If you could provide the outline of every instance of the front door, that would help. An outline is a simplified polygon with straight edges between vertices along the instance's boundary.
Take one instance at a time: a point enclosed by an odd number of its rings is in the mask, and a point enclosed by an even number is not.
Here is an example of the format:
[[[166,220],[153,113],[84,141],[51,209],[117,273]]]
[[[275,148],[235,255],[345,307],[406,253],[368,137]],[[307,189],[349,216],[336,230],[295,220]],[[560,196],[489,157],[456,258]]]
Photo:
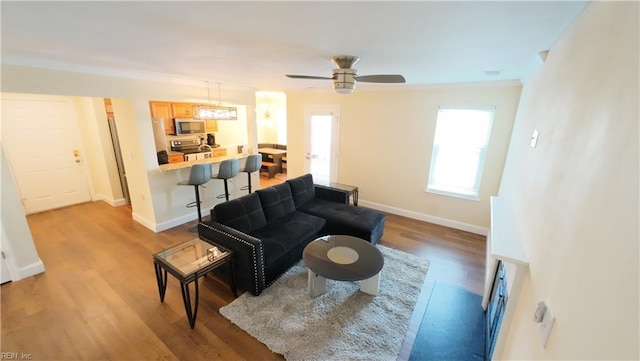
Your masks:
[[[34,213],[92,200],[91,199],[83,156],[83,146],[75,109],[72,99],[63,97],[12,94],[2,94],[2,140],[7,156],[26,214]]]
[[[335,182],[337,178],[339,115],[339,106],[310,106],[305,110],[306,132],[306,148],[305,171],[312,174],[315,183],[322,183]]]

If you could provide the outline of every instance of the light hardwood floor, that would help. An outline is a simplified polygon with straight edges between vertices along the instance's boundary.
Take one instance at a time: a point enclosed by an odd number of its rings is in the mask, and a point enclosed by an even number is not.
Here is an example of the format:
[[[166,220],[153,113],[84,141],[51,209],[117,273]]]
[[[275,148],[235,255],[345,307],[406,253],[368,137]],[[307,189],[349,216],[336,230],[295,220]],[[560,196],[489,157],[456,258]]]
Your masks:
[[[27,216],[39,256],[46,266],[46,273],[1,286],[1,335],[0,352],[28,353],[34,360],[283,360],[282,356],[275,354],[220,315],[218,309],[234,300],[229,288],[213,276],[200,279],[200,303],[195,330],[189,328],[177,280],[170,275],[164,304],[159,299],[152,260],[153,253],[194,237],[187,229],[194,223],[184,225],[156,234],[131,219],[131,207],[112,207],[103,202],[93,202]],[[430,260],[431,264],[398,359],[408,357],[434,282],[444,282],[459,286],[481,295],[484,279],[485,237],[389,214],[381,244],[415,254]],[[271,180],[261,177],[263,185],[281,182],[286,176],[280,175]]]

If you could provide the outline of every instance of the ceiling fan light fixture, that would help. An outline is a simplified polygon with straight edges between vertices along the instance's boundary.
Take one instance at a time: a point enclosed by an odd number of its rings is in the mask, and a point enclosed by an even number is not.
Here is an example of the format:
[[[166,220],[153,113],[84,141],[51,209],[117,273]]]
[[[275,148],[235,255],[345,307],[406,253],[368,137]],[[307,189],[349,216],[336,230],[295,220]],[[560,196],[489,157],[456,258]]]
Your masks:
[[[355,76],[357,75],[357,70],[353,69],[346,69],[342,68],[340,69],[334,69],[332,73],[333,73],[333,83],[335,92],[341,94],[351,94],[355,90],[356,82]]]
[[[340,94],[351,94],[355,90],[356,82],[379,83],[406,83],[405,78],[399,74],[379,74],[358,76],[357,70],[352,68],[360,59],[354,56],[336,56],[331,59],[338,68],[333,70],[331,77],[307,75],[302,75],[286,74],[287,77],[295,79],[313,79],[332,80],[334,91]]]
[[[341,88],[336,86],[335,88],[335,92],[339,94],[349,94],[353,93],[355,87],[355,83],[351,88]]]

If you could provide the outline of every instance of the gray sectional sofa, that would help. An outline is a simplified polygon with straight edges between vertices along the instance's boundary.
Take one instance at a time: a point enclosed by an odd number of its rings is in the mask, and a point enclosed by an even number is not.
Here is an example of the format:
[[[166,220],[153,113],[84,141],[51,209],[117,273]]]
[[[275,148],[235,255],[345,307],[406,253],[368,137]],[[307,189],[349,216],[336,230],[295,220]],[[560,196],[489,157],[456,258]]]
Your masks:
[[[354,206],[348,204],[348,196],[344,191],[314,186],[312,176],[308,174],[217,205],[211,211],[211,220],[201,222],[198,226],[199,237],[204,240],[233,250],[235,254],[235,275],[238,287],[257,296],[280,276],[301,259],[303,250],[308,243],[321,236],[331,234],[343,234],[355,236],[376,244],[380,239],[384,230],[385,214],[368,209]]]

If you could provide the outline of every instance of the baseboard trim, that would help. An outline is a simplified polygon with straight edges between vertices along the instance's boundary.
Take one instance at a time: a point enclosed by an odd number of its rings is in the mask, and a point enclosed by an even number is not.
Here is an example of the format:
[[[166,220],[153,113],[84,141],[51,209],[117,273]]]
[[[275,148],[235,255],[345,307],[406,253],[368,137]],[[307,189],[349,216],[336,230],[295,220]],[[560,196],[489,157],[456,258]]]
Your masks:
[[[141,224],[147,228],[157,233],[158,232],[156,229],[156,224],[149,221],[143,217],[140,216],[134,212],[132,212],[132,218],[137,222]]]
[[[107,197],[103,194],[96,194],[95,196],[96,200],[100,200],[105,202],[114,207],[122,206],[127,204],[126,200],[123,198],[117,199],[115,200],[111,198]]]
[[[42,260],[38,259],[38,261],[25,266],[18,269],[17,275],[16,275],[18,279],[12,280],[15,281],[20,280],[29,277],[45,272],[45,267]]]
[[[484,227],[439,217],[413,211],[402,209],[364,200],[359,200],[359,205],[385,212],[409,218],[444,226],[477,234],[485,236],[488,234],[488,229]]]
[[[418,220],[431,223],[453,228],[485,236],[489,233],[487,228],[426,214],[389,206],[364,200],[359,200],[359,205],[384,212]],[[132,218],[156,233],[193,221],[197,219],[197,213],[182,216],[159,223],[152,223],[147,221],[143,218],[138,216],[134,213]]]
[[[156,224],[155,225],[156,232],[160,232],[183,224],[198,219],[196,212],[195,214],[186,215]],[[203,216],[204,219],[204,213]]]

